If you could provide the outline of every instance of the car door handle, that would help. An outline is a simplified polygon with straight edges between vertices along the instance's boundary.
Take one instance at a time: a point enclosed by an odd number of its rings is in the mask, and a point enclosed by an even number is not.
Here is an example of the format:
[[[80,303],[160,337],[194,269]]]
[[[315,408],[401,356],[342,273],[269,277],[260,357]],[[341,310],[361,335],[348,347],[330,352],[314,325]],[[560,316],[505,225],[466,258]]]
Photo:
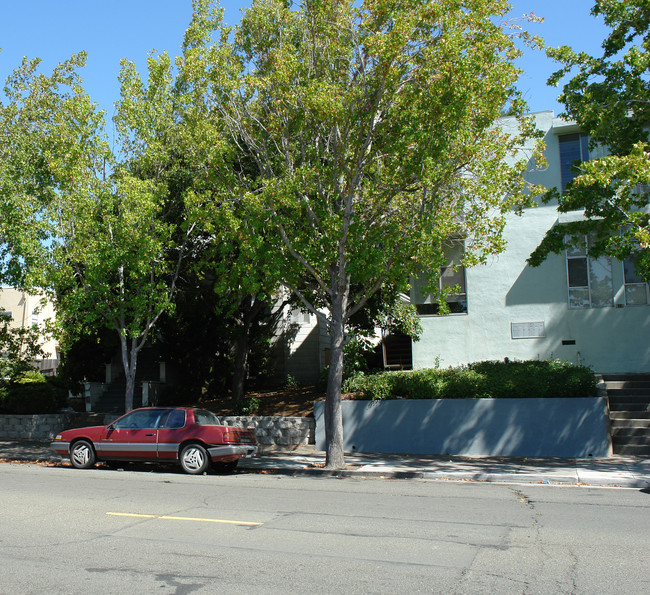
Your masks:
[[[152,433],[147,433],[144,435],[149,436],[154,436],[154,434]]]

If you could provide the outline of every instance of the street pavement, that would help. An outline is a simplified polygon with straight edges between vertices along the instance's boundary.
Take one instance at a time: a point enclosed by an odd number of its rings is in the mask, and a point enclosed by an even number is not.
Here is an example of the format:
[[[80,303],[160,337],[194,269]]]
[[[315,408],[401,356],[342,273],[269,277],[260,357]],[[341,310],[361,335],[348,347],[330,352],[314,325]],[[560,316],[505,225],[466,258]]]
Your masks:
[[[307,447],[292,451],[279,451],[265,452],[254,458],[241,460],[238,468],[246,472],[291,475],[306,475],[336,477],[370,477],[390,479],[417,479],[443,481],[465,481],[553,485],[590,486],[650,489],[650,458],[620,457],[575,459],[571,458],[528,458],[437,456],[360,453],[346,454],[346,468],[339,470],[325,470],[325,453]],[[70,464],[50,449],[48,442],[21,441],[0,440],[0,462],[35,462],[55,464]]]

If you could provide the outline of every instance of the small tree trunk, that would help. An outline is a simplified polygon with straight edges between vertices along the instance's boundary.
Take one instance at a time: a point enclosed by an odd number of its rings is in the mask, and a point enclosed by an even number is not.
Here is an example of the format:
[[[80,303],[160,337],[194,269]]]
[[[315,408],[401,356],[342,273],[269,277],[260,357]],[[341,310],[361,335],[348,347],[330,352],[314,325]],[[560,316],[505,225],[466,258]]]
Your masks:
[[[133,405],[136,373],[138,352],[136,341],[132,339],[130,349],[125,336],[120,335],[122,360],[125,376],[126,383],[125,392],[125,412],[129,412],[133,409]]]
[[[249,350],[249,340],[250,324],[243,329],[239,329],[241,332],[235,342],[234,369],[232,387],[232,397],[235,403],[244,397],[245,389],[245,381],[247,373]]]
[[[339,469],[345,466],[343,444],[343,428],[341,404],[341,394],[344,357],[343,358],[344,330],[343,314],[346,295],[339,295],[333,301],[331,314],[330,339],[330,362],[325,404],[326,465],[327,469]]]

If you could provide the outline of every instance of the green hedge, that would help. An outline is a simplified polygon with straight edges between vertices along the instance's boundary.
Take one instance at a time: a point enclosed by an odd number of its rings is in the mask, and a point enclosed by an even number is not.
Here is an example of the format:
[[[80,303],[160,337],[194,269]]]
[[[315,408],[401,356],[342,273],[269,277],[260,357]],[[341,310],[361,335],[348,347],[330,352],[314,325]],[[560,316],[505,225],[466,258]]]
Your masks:
[[[55,377],[46,377],[35,371],[26,373],[23,377],[15,381],[0,384],[0,413],[17,414],[39,414],[59,412],[65,405],[67,392],[61,381]]]
[[[591,397],[596,395],[596,377],[590,368],[559,360],[541,361],[530,361],[499,362],[491,361],[479,362],[458,368],[436,369],[420,369],[412,371],[396,371],[367,375],[359,374],[345,381],[343,387],[344,392],[356,394],[357,398],[374,399],[389,399],[398,397],[413,399],[472,398],[520,398]]]

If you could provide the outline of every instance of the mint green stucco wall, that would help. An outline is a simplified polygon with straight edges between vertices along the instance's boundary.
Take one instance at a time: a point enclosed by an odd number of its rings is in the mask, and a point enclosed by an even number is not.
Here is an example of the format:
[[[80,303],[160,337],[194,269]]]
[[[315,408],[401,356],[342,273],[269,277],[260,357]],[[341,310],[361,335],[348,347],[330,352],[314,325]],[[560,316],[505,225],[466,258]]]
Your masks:
[[[530,268],[525,261],[542,239],[546,231],[559,220],[555,206],[542,205],[527,211],[522,217],[510,216],[504,233],[509,246],[504,253],[491,258],[487,264],[466,271],[468,313],[442,317],[430,316],[421,318],[424,331],[419,342],[413,342],[413,366],[417,368],[434,366],[437,357],[442,367],[489,359],[538,359],[559,358],[590,365],[599,373],[648,371],[650,367],[650,306],[624,306],[624,283],[621,262],[612,261],[613,292],[615,306],[603,308],[569,309],[566,262],[565,255],[552,255],[538,268]],[[530,171],[526,176],[531,182],[550,187],[560,185],[558,133],[570,133],[576,129],[555,119],[551,111],[535,114],[538,127],[545,132],[547,168],[542,171]],[[544,337],[512,339],[511,323],[544,323]],[[503,127],[514,125],[514,119],[504,118]],[[563,345],[562,341],[575,341],[575,345]]]

